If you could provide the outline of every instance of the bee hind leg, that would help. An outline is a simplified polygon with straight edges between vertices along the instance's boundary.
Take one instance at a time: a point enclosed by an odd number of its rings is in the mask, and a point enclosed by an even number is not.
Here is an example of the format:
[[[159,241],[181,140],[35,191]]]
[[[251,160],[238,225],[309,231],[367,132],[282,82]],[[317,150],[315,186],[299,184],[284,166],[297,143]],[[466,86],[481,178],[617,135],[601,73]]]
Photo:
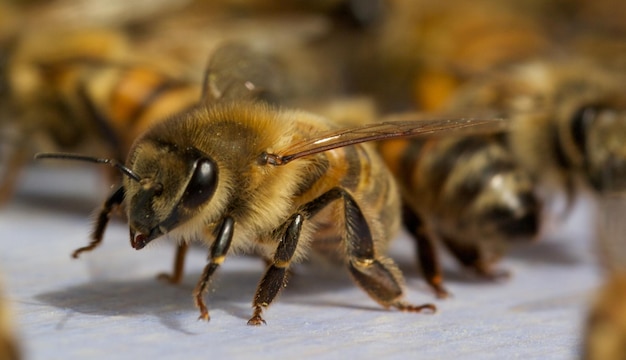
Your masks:
[[[351,195],[343,192],[345,210],[346,240],[349,259],[348,268],[355,282],[376,301],[385,307],[394,307],[402,311],[419,312],[426,310],[434,312],[436,308],[433,304],[413,305],[402,300],[403,294],[403,278],[397,266],[391,259],[376,255],[373,238],[367,222],[358,205]]]

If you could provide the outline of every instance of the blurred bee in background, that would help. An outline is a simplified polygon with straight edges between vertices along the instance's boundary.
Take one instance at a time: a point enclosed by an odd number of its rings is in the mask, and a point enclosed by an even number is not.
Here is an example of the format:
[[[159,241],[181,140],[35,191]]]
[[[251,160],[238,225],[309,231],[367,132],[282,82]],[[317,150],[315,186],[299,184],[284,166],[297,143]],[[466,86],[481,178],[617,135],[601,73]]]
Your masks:
[[[590,193],[600,208],[595,220],[599,225],[613,230],[621,221],[621,213],[616,206],[618,195],[624,191],[626,174],[626,102],[624,87],[624,74],[615,66],[605,66],[589,56],[582,58],[570,58],[566,60],[536,61],[518,64],[507,71],[495,72],[489,77],[472,82],[461,88],[449,106],[458,111],[490,111],[495,116],[510,117],[511,125],[505,144],[521,167],[530,174],[538,197],[547,209],[541,219],[543,228],[555,214],[567,215],[576,198],[583,193]],[[614,230],[609,237],[619,238],[624,233]],[[565,199],[565,207],[559,208],[561,198]]]
[[[589,188],[600,194],[622,191],[626,183],[626,147],[623,142],[626,137],[626,99],[623,82],[624,74],[604,70],[595,62],[571,59],[566,61],[535,62],[519,65],[510,71],[495,74],[492,78],[480,81],[460,91],[453,106],[457,109],[472,111],[479,109],[492,109],[497,115],[511,117],[512,125],[509,135],[509,143],[519,162],[538,179],[543,198],[553,201],[555,194],[564,193],[569,204],[581,188]]]
[[[588,314],[583,341],[582,358],[590,360],[601,359],[622,359],[626,353],[626,305],[624,301],[626,294],[626,244],[624,236],[626,230],[623,215],[626,209],[626,201],[623,194],[612,194],[601,198],[598,204],[598,208],[597,243],[601,262],[604,266],[606,278],[604,284],[595,295]]]
[[[171,77],[148,66],[129,64],[123,59],[127,46],[124,36],[114,31],[85,29],[80,31],[33,35],[20,40],[8,64],[7,73],[10,100],[7,104],[8,114],[2,121],[2,131],[8,142],[3,157],[6,163],[0,187],[0,196],[4,201],[9,198],[20,170],[36,151],[65,151],[96,150],[120,159],[124,158],[133,140],[149,124],[170,114],[181,111],[196,103],[201,91],[200,84]]]
[[[462,265],[471,269],[479,276],[490,279],[497,279],[508,276],[507,271],[494,269],[493,265],[502,255],[508,242],[518,240],[530,240],[537,236],[540,227],[541,205],[535,193],[535,184],[531,175],[520,166],[506,144],[505,133],[490,135],[475,135],[459,137],[386,141],[379,143],[379,151],[398,182],[404,203],[404,224],[417,243],[419,264],[427,282],[433,289],[438,297],[446,297],[448,292],[443,285],[443,278],[436,250],[437,244],[442,243]]]
[[[16,341],[13,322],[11,321],[10,310],[7,305],[7,301],[4,292],[0,292],[0,360],[16,360],[21,358],[20,351]]]
[[[544,204],[553,212],[558,205],[559,194],[565,196],[567,212],[578,194],[586,188],[593,188],[598,195],[623,190],[626,167],[626,148],[623,144],[626,137],[623,84],[615,73],[602,71],[593,62],[569,60],[548,62],[537,61],[514,65],[506,71],[498,71],[462,86],[446,106],[449,111],[464,113],[479,113],[512,119],[510,131],[496,136],[480,136],[381,143],[379,147],[384,158],[398,180],[405,204],[405,225],[416,240],[421,269],[439,297],[446,296],[433,243],[434,239],[441,240],[460,262],[486,277],[497,278],[506,273],[491,270],[491,265],[502,253],[504,246],[508,240],[537,238],[553,213],[544,210]]]

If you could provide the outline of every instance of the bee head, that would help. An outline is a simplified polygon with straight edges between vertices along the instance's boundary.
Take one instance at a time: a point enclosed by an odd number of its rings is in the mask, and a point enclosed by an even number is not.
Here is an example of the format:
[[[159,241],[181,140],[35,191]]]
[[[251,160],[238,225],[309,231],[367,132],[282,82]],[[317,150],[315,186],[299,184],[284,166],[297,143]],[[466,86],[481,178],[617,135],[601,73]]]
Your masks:
[[[140,249],[156,238],[171,231],[192,218],[199,213],[205,204],[209,203],[215,192],[218,182],[218,168],[213,159],[194,147],[180,147],[168,144],[143,143],[135,149],[129,161],[129,166],[136,173],[141,175],[141,180],[137,182],[130,179],[125,179],[126,203],[130,230],[130,240],[133,248]]]

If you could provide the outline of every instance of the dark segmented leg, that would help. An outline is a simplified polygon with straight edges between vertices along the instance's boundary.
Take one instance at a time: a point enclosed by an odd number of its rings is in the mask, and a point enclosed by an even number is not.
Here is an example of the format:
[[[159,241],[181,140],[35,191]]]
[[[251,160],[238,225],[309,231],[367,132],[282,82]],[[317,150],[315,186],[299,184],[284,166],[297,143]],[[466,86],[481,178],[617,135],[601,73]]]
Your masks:
[[[122,203],[124,199],[125,190],[121,185],[104,203],[100,211],[96,221],[95,227],[91,235],[91,242],[86,246],[76,249],[72,254],[72,258],[77,258],[81,253],[93,250],[95,248],[100,244],[103,238],[105,230],[110,218],[110,215],[114,207]]]
[[[209,255],[209,262],[204,269],[203,273],[195,288],[194,293],[193,293],[196,305],[200,310],[200,314],[199,319],[208,321],[210,318],[208,311],[203,299],[204,292],[206,291],[211,277],[215,271],[224,260],[227,252],[231,244],[234,230],[234,220],[230,217],[226,217],[218,230],[216,238],[211,247]]]
[[[403,311],[420,312],[424,310],[429,310],[434,312],[436,308],[433,304],[413,305],[402,300],[403,294],[402,284],[403,280],[400,271],[391,259],[377,255],[369,226],[357,203],[350,194],[343,192],[345,211],[345,220],[347,237],[346,242],[349,259],[349,271],[357,283],[376,301],[385,307],[394,307]]]
[[[298,241],[304,218],[303,214],[297,214],[291,218],[284,234],[274,255],[273,262],[268,268],[257,288],[253,304],[254,310],[253,315],[248,322],[248,325],[258,325],[266,323],[262,316],[263,307],[267,307],[277,295],[281,289],[285,285],[287,272],[289,265],[297,247]]]
[[[443,279],[441,267],[434,243],[427,233],[423,222],[415,212],[407,206],[403,207],[403,221],[405,226],[416,242],[416,251],[420,267],[427,283],[431,286],[438,298],[445,298],[450,295],[443,285]]]
[[[171,274],[163,273],[158,275],[158,279],[166,281],[172,284],[179,284],[181,281],[183,276],[184,264],[187,251],[189,246],[187,242],[181,242],[177,247],[174,263],[173,271]]]
[[[511,275],[507,270],[499,269],[495,269],[483,259],[480,252],[480,248],[476,245],[461,244],[443,236],[442,241],[450,251],[461,264],[474,270],[481,277],[491,280],[499,280],[507,278]]]
[[[253,315],[248,322],[248,325],[256,325],[265,324],[262,314],[264,308],[268,307],[278,294],[285,284],[289,266],[298,244],[301,229],[304,222],[312,217],[331,202],[341,197],[341,191],[338,189],[332,189],[305,205],[284,224],[281,228],[285,228],[271,264],[264,275],[257,288],[253,304]]]

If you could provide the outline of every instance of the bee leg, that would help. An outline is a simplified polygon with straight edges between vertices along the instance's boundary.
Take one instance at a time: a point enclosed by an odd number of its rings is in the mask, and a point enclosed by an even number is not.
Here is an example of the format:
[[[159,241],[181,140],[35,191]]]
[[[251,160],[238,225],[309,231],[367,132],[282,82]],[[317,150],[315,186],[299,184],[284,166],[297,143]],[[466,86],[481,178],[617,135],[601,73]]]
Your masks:
[[[446,237],[442,238],[443,242],[462,265],[472,269],[481,277],[490,280],[500,280],[508,278],[510,274],[507,270],[501,269],[494,269],[491,265],[491,263],[485,260],[481,255],[480,249],[478,246],[462,245]]]
[[[268,307],[286,283],[286,278],[289,273],[289,265],[297,247],[301,229],[304,220],[308,220],[333,201],[339,199],[343,193],[339,188],[335,188],[328,191],[305,205],[280,227],[285,229],[276,251],[273,259],[257,288],[253,304],[253,315],[248,322],[248,325],[256,325],[265,324],[262,314],[264,308]]]
[[[204,268],[203,273],[194,290],[193,294],[196,306],[200,309],[200,313],[199,320],[211,320],[208,311],[203,299],[203,296],[207,289],[211,276],[224,260],[227,252],[231,244],[234,230],[234,220],[230,217],[226,217],[223,221],[217,233],[217,236],[210,249],[209,258],[209,262]]]
[[[100,211],[96,221],[95,227],[91,235],[91,242],[86,246],[76,249],[72,254],[72,258],[77,258],[83,252],[91,251],[97,247],[101,242],[113,208],[123,202],[125,192],[123,186],[120,186],[104,203]]]
[[[431,304],[413,305],[402,300],[403,294],[403,278],[397,266],[391,259],[376,255],[373,238],[366,220],[358,205],[349,193],[343,192],[345,212],[346,236],[347,253],[349,257],[348,268],[355,281],[364,290],[376,301],[385,307],[394,307],[403,311],[420,312],[424,310],[436,311],[435,306]]]
[[[263,308],[267,307],[271,303],[278,293],[285,285],[289,265],[297,247],[299,236],[305,217],[301,212],[292,217],[289,221],[286,229],[274,255],[273,261],[266,271],[256,290],[253,307],[254,307],[253,315],[248,322],[248,325],[256,325],[265,324],[265,320],[262,317]]]
[[[15,190],[16,184],[22,169],[25,165],[28,157],[27,154],[27,150],[22,148],[17,148],[7,161],[6,169],[4,172],[0,186],[0,204],[3,204],[9,201]]]
[[[443,279],[440,262],[432,239],[428,235],[424,224],[418,214],[405,205],[403,211],[403,221],[406,228],[413,237],[416,242],[417,248],[417,256],[419,260],[420,267],[427,283],[431,286],[438,298],[445,298],[450,295],[443,285]]]
[[[166,281],[172,284],[179,284],[181,281],[183,276],[184,264],[188,248],[188,242],[181,242],[177,247],[176,253],[174,261],[174,265],[172,274],[162,273],[158,275],[158,279]]]

